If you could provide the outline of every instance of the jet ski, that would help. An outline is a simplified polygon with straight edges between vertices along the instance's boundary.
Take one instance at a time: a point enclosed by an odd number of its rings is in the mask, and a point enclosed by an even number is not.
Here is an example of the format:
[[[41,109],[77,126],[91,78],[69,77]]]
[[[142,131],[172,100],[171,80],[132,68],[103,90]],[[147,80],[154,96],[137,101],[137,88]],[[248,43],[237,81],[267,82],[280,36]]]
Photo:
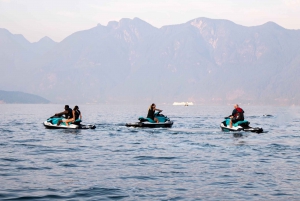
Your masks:
[[[250,122],[245,120],[243,121],[239,121],[235,123],[232,124],[232,128],[230,128],[230,118],[226,117],[224,121],[222,122],[220,126],[223,132],[224,131],[244,131],[249,132],[262,133],[263,131],[263,129],[258,127],[251,127],[249,126]]]
[[[157,128],[165,128],[172,127],[173,123],[173,121],[169,121],[171,120],[166,116],[165,116],[159,112],[155,112],[154,116],[159,120],[159,123],[157,123],[153,120],[151,118],[147,118],[141,117],[138,118],[139,122],[131,123],[126,123],[126,126],[129,127],[140,127]]]
[[[69,123],[68,127],[65,122],[60,123],[60,125],[57,125],[58,121],[64,119],[64,116],[53,116],[49,118],[44,122],[43,121],[44,126],[48,129],[95,129],[96,127],[95,125],[91,125],[89,124],[85,125],[81,124],[81,120],[79,119],[72,123]]]

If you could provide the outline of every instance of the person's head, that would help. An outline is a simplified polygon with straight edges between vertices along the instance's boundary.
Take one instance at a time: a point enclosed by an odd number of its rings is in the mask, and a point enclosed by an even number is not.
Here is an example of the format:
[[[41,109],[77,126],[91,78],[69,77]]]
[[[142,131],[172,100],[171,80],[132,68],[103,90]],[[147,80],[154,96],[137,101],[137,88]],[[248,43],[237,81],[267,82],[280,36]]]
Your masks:
[[[74,108],[74,110],[78,110],[80,108],[76,105]]]
[[[69,109],[69,105],[65,105],[65,110]]]
[[[154,110],[156,107],[155,103],[152,103],[149,108],[150,109]]]
[[[234,106],[235,110],[237,108],[239,108],[239,106],[240,105],[236,104]]]

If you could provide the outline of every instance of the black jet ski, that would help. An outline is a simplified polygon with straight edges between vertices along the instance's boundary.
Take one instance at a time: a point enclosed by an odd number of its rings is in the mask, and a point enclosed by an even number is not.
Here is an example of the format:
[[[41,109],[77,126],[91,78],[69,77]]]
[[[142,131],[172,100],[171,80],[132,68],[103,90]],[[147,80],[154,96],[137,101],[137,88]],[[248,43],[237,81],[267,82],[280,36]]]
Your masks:
[[[49,118],[44,122],[43,121],[44,126],[48,129],[95,129],[96,127],[95,125],[91,125],[89,124],[85,125],[81,124],[81,120],[79,119],[77,120],[73,123],[69,123],[68,127],[65,122],[60,123],[60,125],[57,125],[58,121],[64,119],[64,116],[53,116]]]
[[[157,112],[153,115],[159,120],[159,123],[157,123],[150,118],[138,117],[139,122],[131,123],[126,123],[126,126],[129,127],[140,127],[157,128],[165,128],[172,127],[173,123],[173,121],[169,121],[171,120],[166,116],[165,116],[159,112]]]
[[[263,129],[258,127],[251,127],[249,126],[250,122],[245,120],[236,122],[232,124],[232,128],[230,128],[230,118],[226,117],[224,121],[223,121],[220,126],[223,132],[224,131],[244,131],[249,132],[262,133],[263,131]]]

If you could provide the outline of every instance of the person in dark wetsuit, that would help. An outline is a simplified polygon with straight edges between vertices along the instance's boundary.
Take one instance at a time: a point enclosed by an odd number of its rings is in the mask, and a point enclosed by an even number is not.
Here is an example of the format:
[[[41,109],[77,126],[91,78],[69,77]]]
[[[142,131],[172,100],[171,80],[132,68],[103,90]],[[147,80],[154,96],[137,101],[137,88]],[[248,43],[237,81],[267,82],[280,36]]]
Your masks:
[[[66,121],[65,122],[68,127],[68,125],[69,122],[75,123],[74,122],[79,119],[82,120],[82,116],[78,106],[76,105],[72,111],[72,114],[73,118],[71,118]]]
[[[65,119],[59,120],[57,124],[57,126],[61,125],[59,124],[66,121],[69,119],[73,118],[72,110],[73,109],[69,108],[69,105],[65,105],[65,111],[58,113],[55,114],[55,116],[60,116],[65,115]]]
[[[156,118],[154,116],[155,111],[163,112],[162,111],[164,110],[157,109],[155,104],[153,104],[155,103],[151,104],[148,110],[147,118],[149,118],[153,120],[157,123],[159,123],[159,120]]]
[[[235,104],[234,107],[235,109],[233,111],[231,116],[229,116],[230,120],[230,128],[232,128],[232,124],[237,122],[240,121],[244,121],[244,112],[242,108],[240,108],[238,104]]]

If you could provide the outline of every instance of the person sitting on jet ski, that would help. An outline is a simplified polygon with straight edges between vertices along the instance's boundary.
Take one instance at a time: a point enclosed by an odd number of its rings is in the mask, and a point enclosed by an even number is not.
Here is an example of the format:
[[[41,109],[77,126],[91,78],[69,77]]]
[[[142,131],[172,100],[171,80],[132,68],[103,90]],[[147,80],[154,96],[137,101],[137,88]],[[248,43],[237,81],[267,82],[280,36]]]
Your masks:
[[[74,111],[75,121],[79,119],[82,120],[82,115],[80,111],[78,106],[77,105],[74,107]]]
[[[78,106],[76,105],[72,111],[72,114],[73,118],[67,119],[65,122],[68,127],[69,123],[68,125],[69,122],[73,123],[77,120],[79,119],[82,120],[82,116]]]
[[[61,125],[59,124],[63,122],[64,122],[69,119],[73,118],[72,110],[73,109],[69,108],[69,105],[65,105],[65,111],[58,113],[55,114],[55,116],[60,116],[65,115],[65,119],[61,120],[58,121],[57,126]]]
[[[155,104],[153,103],[152,103],[149,108],[148,111],[148,112],[147,118],[149,118],[153,120],[157,123],[159,123],[159,120],[158,119],[154,117],[155,111],[163,112],[162,111],[164,110],[157,109]]]
[[[244,121],[244,116],[243,114],[244,112],[242,108],[240,108],[238,104],[235,104],[234,107],[235,108],[232,113],[233,114],[229,116],[230,120],[230,128],[232,128],[232,124],[237,122],[240,121]]]

